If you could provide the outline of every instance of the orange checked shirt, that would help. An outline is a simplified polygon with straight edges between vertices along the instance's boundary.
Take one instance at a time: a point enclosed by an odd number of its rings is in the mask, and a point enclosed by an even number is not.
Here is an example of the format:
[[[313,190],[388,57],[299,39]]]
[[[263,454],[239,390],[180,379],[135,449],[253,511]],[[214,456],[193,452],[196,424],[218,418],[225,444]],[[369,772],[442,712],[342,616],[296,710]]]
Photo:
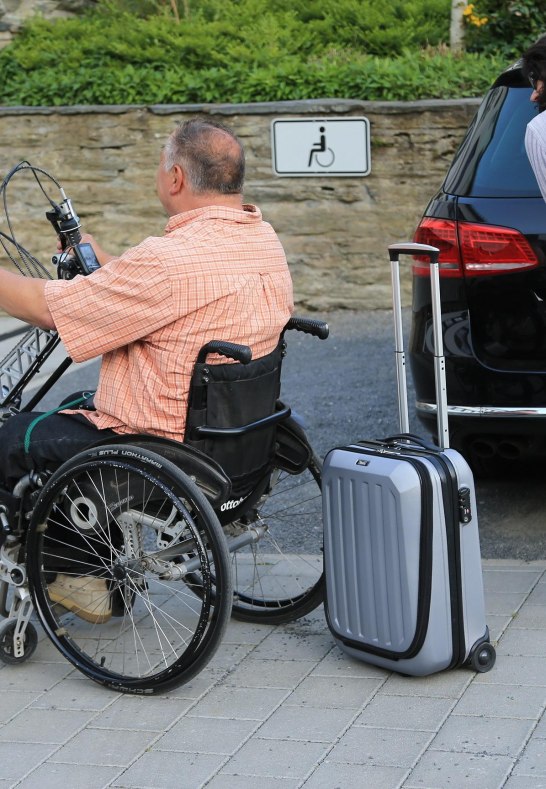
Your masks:
[[[271,226],[262,220],[260,210],[247,204],[241,210],[213,205],[170,217],[163,237],[150,237],[88,276],[46,282],[46,302],[68,354],[77,362],[103,356],[95,400],[96,412],[80,411],[100,429],[108,428],[120,433],[143,432],[183,440],[190,380],[199,349],[213,338],[251,346],[255,359],[273,350],[293,308],[292,283],[283,248]]]

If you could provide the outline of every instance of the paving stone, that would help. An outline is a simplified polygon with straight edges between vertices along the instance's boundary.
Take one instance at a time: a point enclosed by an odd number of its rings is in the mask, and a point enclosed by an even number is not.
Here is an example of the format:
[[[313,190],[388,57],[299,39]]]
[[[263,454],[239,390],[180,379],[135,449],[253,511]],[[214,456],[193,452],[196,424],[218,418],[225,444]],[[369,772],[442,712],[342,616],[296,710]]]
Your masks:
[[[501,593],[497,591],[485,591],[485,601],[486,619],[488,624],[491,616],[496,615],[505,615],[512,617],[518,610],[527,597],[527,593]]]
[[[259,688],[219,687],[212,690],[192,708],[192,716],[218,717],[228,719],[238,719],[263,720],[269,716],[287,695],[286,689]]]
[[[335,647],[318,663],[312,674],[315,675],[334,676],[339,675],[344,676],[365,677],[380,678],[384,680],[390,676],[391,672],[364,662],[354,659]]]
[[[1,776],[4,779],[12,782],[22,779],[26,774],[46,760],[55,749],[50,745],[24,742],[10,743],[0,742],[0,754]]]
[[[454,703],[453,699],[443,698],[383,695],[379,692],[369,703],[355,721],[355,726],[368,726],[386,728],[399,728],[436,732]]]
[[[513,775],[532,775],[546,778],[546,739],[542,738],[532,737],[520,757],[513,771]]]
[[[543,578],[532,591],[528,598],[528,605],[546,605],[546,579]]]
[[[453,710],[453,715],[470,715],[509,718],[517,718],[537,720],[543,711],[546,700],[546,688],[539,688],[509,685],[489,685],[473,683],[466,691]],[[499,721],[496,725],[502,725]]]
[[[325,752],[325,744],[310,742],[294,742],[286,740],[269,740],[253,737],[246,743],[242,747],[221,770],[221,774],[256,776],[265,776],[287,778],[298,778],[303,779]]]
[[[162,698],[183,699],[191,699],[196,700],[202,697],[213,688],[223,681],[228,673],[225,669],[217,668],[211,668],[209,663],[203,672],[199,674],[186,683],[170,690],[162,695]]]
[[[533,733],[533,737],[537,738],[546,738],[546,715],[543,710],[542,716]]]
[[[255,776],[229,775],[220,773],[212,778],[206,785],[206,789],[257,789]],[[300,779],[293,779],[285,777],[280,778],[276,778],[260,776],[259,783],[259,789],[297,789],[301,784]]]
[[[399,729],[389,729],[366,727],[354,727],[348,731],[334,747],[328,756],[329,762],[408,768],[412,766],[432,736],[429,732],[410,731]]]
[[[542,656],[546,654],[546,629],[522,629],[512,626],[508,630],[502,637],[497,646],[497,654],[521,656]]]
[[[283,706],[274,713],[257,731],[257,736],[261,738],[283,739],[330,743],[340,736],[354,717],[355,713],[353,709],[340,709],[322,708],[318,715],[316,709],[290,706]]]
[[[14,716],[21,712],[24,708],[36,701],[37,692],[11,691],[3,691],[1,695],[0,708],[0,724],[4,724]]]
[[[546,656],[526,656],[525,658],[499,653],[493,670],[486,673],[476,675],[473,680],[475,683],[513,685],[541,687],[546,687]]]
[[[127,766],[150,742],[150,736],[149,732],[117,731],[110,729],[95,729],[89,728],[73,736],[71,741],[58,750],[50,761],[64,763],[111,766]]]
[[[39,743],[62,744],[72,737],[77,731],[92,719],[94,713],[87,711],[42,709],[27,708],[0,729],[0,742],[30,742]]]
[[[82,676],[81,678],[69,677],[49,690],[46,694],[42,694],[33,702],[32,707],[41,708],[73,709],[95,711],[103,710],[113,703],[121,695],[110,691],[106,691],[104,687],[90,681]]]
[[[290,694],[285,703],[289,706],[305,706],[323,709],[332,708],[344,708],[356,710],[362,707],[371,696],[382,684],[382,679],[337,676],[333,677],[309,676],[301,682],[299,686]]]
[[[513,622],[514,625],[518,628],[534,628],[538,629],[542,628],[546,631],[546,605],[532,605],[529,600],[523,609],[518,613]]]
[[[296,631],[300,633],[315,633],[322,634],[328,631],[323,605],[322,605],[305,616],[284,625],[283,629],[289,632]],[[333,645],[333,637],[330,635],[331,640]]]
[[[17,691],[17,690],[42,692],[50,689],[60,681],[75,673],[75,670],[67,662],[42,664],[29,659],[29,661],[15,666],[6,666],[4,670],[0,672],[0,691],[6,690]]]
[[[381,688],[381,693],[400,696],[409,695],[454,698],[459,698],[473,679],[473,675],[465,668],[453,671],[444,671],[425,677],[407,677],[396,674],[392,674]]]
[[[304,635],[280,630],[274,632],[258,645],[252,652],[252,657],[267,660],[320,660],[332,649],[332,641],[329,633]]]
[[[429,752],[424,754],[408,778],[402,785],[403,789],[499,789],[504,785],[504,780],[512,765],[512,760],[505,756],[491,756],[483,754],[478,755],[469,753],[435,752]]]
[[[391,767],[380,767],[334,763],[325,760],[302,786],[302,789],[348,789],[393,789],[399,785],[407,771],[405,768]]]
[[[226,676],[223,684],[227,686],[247,687],[280,688],[291,689],[301,681],[314,667],[315,663],[311,661],[285,661],[281,660],[273,661],[256,660],[250,655],[233,671]]]
[[[232,619],[230,622],[222,640],[222,644],[244,644],[257,645],[266,637],[271,634],[271,625],[262,624],[264,625],[242,622]]]
[[[532,721],[528,720],[501,718],[454,715],[445,722],[430,746],[430,750],[465,752],[475,753],[479,754],[516,756],[522,747],[534,725]]]
[[[210,668],[215,669],[219,668],[228,670],[237,665],[254,649],[253,645],[245,643],[241,644],[235,644],[223,643],[209,663]]]
[[[259,724],[255,721],[245,720],[231,720],[227,721],[223,718],[214,718],[185,716],[181,721],[177,723],[165,734],[154,743],[153,750],[219,754],[231,754],[254,732]]]
[[[16,789],[58,789],[63,786],[68,787],[77,787],[77,789],[99,789],[107,786],[115,779],[119,772],[119,767],[102,767],[98,765],[78,765],[76,774],[74,764],[59,764],[46,762],[18,785]]]
[[[183,760],[180,753],[151,751],[144,754],[137,760],[114,782],[113,787],[119,786],[125,789],[136,787],[140,789],[195,789],[200,786],[219,769],[225,758],[224,756],[205,754],[185,754]]]
[[[502,594],[511,593],[529,593],[542,573],[533,570],[529,570],[519,567],[513,569],[505,567],[500,570],[484,570],[483,575],[484,589],[486,594],[498,592]]]
[[[174,699],[161,696],[146,698],[124,695],[116,700],[105,710],[93,719],[93,728],[109,728],[118,730],[125,729],[162,732],[171,726],[191,707],[195,704],[195,700],[185,699]]]
[[[546,789],[546,776],[544,777],[525,775],[518,776],[511,776],[503,786],[503,789]]]

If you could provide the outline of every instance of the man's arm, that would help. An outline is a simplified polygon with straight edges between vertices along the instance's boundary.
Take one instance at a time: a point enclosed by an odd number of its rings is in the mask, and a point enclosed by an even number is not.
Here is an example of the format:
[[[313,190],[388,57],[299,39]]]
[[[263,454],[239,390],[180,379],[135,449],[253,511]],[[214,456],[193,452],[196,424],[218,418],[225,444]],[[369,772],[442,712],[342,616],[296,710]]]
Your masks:
[[[52,330],[56,328],[45,297],[45,286],[46,280],[24,276],[0,269],[0,308],[12,316],[44,329]]]

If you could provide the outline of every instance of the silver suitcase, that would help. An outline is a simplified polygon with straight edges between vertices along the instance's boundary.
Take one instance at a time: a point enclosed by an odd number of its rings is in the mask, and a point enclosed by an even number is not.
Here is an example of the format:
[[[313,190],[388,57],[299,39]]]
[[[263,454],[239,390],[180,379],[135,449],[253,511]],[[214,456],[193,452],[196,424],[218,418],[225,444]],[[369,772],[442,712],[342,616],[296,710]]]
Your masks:
[[[463,457],[449,446],[445,368],[443,350],[438,263],[439,251],[427,245],[409,243],[390,245],[400,435],[379,441],[364,441],[331,450],[326,456],[323,471],[324,558],[326,583],[325,609],[328,625],[338,645],[352,657],[408,675],[426,675],[465,664],[482,673],[491,669],[496,659],[486,623],[476,501],[472,472]],[[439,446],[432,445],[409,433],[409,422],[399,276],[399,256],[419,253],[430,257],[438,433]]]

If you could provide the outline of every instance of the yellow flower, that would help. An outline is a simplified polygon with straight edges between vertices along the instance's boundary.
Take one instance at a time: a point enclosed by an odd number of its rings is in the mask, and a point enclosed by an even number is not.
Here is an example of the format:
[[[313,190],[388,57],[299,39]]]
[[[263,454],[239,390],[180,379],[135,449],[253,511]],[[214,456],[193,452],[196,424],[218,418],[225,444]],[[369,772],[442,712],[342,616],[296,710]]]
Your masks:
[[[463,15],[466,16],[471,16],[473,13],[473,8],[474,8],[473,4],[468,4],[463,11]]]

